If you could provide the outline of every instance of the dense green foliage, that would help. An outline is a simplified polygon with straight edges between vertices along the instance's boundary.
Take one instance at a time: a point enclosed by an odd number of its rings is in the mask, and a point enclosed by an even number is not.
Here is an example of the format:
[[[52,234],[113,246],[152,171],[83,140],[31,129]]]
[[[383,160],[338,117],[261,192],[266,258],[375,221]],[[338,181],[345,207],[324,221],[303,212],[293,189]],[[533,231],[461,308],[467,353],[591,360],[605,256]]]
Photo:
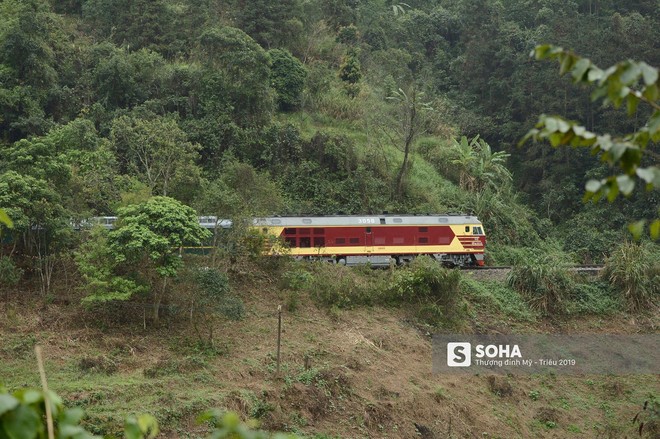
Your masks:
[[[245,238],[244,219],[255,215],[402,212],[472,212],[479,216],[489,237],[489,261],[505,263],[512,255],[546,252],[548,238],[575,261],[602,262],[622,240],[631,221],[657,217],[658,64],[659,6],[651,2],[587,2],[464,0],[389,4],[383,0],[283,2],[106,1],[59,2],[9,0],[1,4],[0,37],[0,205],[14,224],[0,223],[1,251],[27,278],[38,277],[43,295],[50,294],[53,275],[64,266],[58,263],[77,250],[80,271],[87,286],[85,302],[138,298],[146,291],[165,293],[178,268],[176,250],[186,239],[211,241],[214,266],[228,256],[231,263],[258,251],[261,241]],[[212,237],[169,235],[170,230],[135,226],[150,217],[134,209],[154,196],[168,196],[205,214],[234,218],[237,230]],[[143,218],[105,236],[100,232],[79,249],[81,234],[72,233],[70,223],[97,214]],[[553,143],[588,146],[570,152],[535,143],[519,150],[515,146],[542,113],[566,117],[544,116],[530,136]],[[529,54],[540,41],[572,48],[576,52],[538,45],[536,57],[557,59],[576,84],[592,87],[587,91],[558,76],[550,63],[531,62]],[[580,199],[586,179],[588,192],[614,201],[582,205]],[[632,191],[634,179],[657,189]],[[623,176],[610,176],[609,165],[622,165]],[[589,158],[587,148],[601,153],[601,164]],[[632,118],[622,118],[618,106],[625,104]],[[649,230],[655,238],[660,223],[654,222]]]
[[[32,389],[22,389],[11,394],[0,386],[0,439],[44,439],[49,437],[46,419],[47,415],[46,404],[50,405],[50,412],[53,422],[53,435],[59,439],[95,439],[100,437],[91,433],[80,425],[85,414],[82,408],[65,408],[61,399],[56,393]],[[212,439],[294,439],[298,436],[279,433],[271,434],[255,429],[250,425],[242,422],[236,413],[210,410],[199,416],[199,423],[210,421],[214,426],[208,437]],[[160,431],[157,421],[153,416],[146,414],[127,417],[124,422],[124,438],[129,439],[152,439],[158,436]]]

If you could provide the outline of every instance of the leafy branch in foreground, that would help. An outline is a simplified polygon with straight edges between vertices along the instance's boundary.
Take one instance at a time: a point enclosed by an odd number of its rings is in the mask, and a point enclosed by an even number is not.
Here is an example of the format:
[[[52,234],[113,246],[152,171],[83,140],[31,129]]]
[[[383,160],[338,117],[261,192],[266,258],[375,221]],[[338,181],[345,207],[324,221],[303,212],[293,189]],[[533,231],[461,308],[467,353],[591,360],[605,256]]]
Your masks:
[[[626,104],[629,117],[636,115],[640,101],[651,107],[652,113],[643,127],[632,133],[620,137],[592,132],[577,123],[558,116],[541,115],[535,128],[531,129],[520,142],[520,146],[530,139],[541,141],[549,141],[553,147],[566,146],[590,148],[593,155],[600,154],[601,160],[623,171],[618,175],[613,175],[601,180],[589,180],[586,184],[585,202],[591,198],[594,202],[605,197],[612,203],[620,193],[628,197],[633,191],[639,178],[647,190],[660,188],[660,168],[654,164],[643,167],[642,162],[645,157],[656,163],[659,155],[651,149],[651,145],[660,141],[660,83],[658,69],[645,63],[627,60],[603,70],[586,58],[582,58],[568,50],[550,45],[540,45],[530,54],[538,59],[556,59],[560,64],[560,75],[570,74],[574,83],[590,85],[595,88],[591,95],[593,101],[602,100],[604,104],[612,104],[616,109]],[[660,218],[656,218],[651,223],[649,228],[652,239],[658,239],[660,235]],[[630,230],[637,239],[641,235],[646,222],[642,220],[628,226]]]

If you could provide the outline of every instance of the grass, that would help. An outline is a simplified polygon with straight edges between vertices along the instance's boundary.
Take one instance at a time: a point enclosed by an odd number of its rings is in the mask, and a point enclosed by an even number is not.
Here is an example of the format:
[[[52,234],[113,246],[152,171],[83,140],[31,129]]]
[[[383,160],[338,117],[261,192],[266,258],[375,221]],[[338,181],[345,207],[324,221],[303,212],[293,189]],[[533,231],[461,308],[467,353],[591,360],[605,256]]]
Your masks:
[[[205,429],[193,421],[203,411],[213,406],[238,411],[245,417],[260,417],[268,428],[300,432],[310,437],[376,437],[388,430],[389,437],[412,437],[412,422],[433,426],[436,419],[448,419],[453,413],[466,411],[473,414],[470,427],[489,431],[490,437],[591,437],[613,431],[613,437],[633,436],[630,421],[651,392],[659,393],[655,376],[585,377],[542,375],[507,377],[512,394],[505,389],[490,390],[483,377],[456,378],[430,375],[425,363],[430,355],[428,341],[409,320],[405,303],[383,307],[375,303],[344,308],[334,316],[309,298],[310,289],[320,272],[311,266],[312,281],[296,272],[306,266],[289,267],[286,287],[300,290],[301,302],[296,314],[284,313],[282,378],[274,377],[274,310],[281,295],[277,278],[272,284],[243,292],[249,312],[244,322],[229,322],[217,328],[218,337],[230,348],[219,354],[194,345],[194,336],[182,325],[171,322],[173,327],[144,332],[129,328],[99,331],[61,323],[51,332],[36,324],[17,330],[0,326],[0,378],[10,390],[40,384],[31,349],[35,342],[43,344],[48,355],[46,365],[50,387],[64,397],[67,405],[83,407],[88,415],[84,425],[98,434],[119,434],[125,415],[148,412],[155,415],[169,436],[203,436]],[[481,280],[460,276],[461,303],[467,303],[477,322],[466,313],[464,321],[469,331],[554,331],[538,312],[534,311],[520,293],[495,280]],[[369,288],[392,281],[388,270],[352,270],[344,276],[350,281]],[[380,387],[398,396],[385,396],[391,420],[372,422],[365,417],[367,407],[378,414],[381,407],[376,393]],[[80,369],[81,358],[102,359],[108,357],[117,370]],[[544,407],[556,410],[559,414],[554,426],[535,419],[536,411]],[[454,437],[468,436],[470,430],[454,418]],[[571,330],[580,330],[582,316],[567,316]],[[621,327],[630,330],[630,320],[615,313],[607,321],[621,320]],[[329,283],[338,273],[329,265],[321,277]],[[424,410],[411,414],[409,403],[414,400]],[[305,357],[312,357],[309,368],[303,366]],[[145,370],[156,372],[150,377],[145,376]],[[25,317],[18,322],[35,321]]]

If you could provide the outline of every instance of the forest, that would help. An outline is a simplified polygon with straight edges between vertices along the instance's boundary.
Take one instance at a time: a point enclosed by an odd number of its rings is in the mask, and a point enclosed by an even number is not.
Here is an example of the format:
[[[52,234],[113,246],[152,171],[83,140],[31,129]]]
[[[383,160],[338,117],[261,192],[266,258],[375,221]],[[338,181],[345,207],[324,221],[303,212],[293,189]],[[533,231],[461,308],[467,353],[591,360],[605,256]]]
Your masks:
[[[207,351],[218,354],[217,343],[236,322],[254,317],[255,288],[262,285],[291,312],[310,306],[332,321],[345,309],[360,312],[383,305],[412,314],[418,327],[490,330],[466,323],[492,304],[493,327],[540,326],[542,321],[597,315],[635,316],[643,327],[627,331],[656,330],[660,295],[660,170],[658,166],[660,135],[660,3],[656,0],[407,0],[22,0],[0,1],[0,212],[0,285],[6,318],[0,329],[8,337],[22,307],[51,307],[99,324],[102,331],[160,331],[180,326]],[[506,282],[484,282],[420,261],[392,272],[299,265],[261,258],[261,243],[243,223],[259,216],[373,214],[383,212],[407,214],[444,213],[474,214],[482,221],[488,238],[486,265],[514,266]],[[196,218],[202,215],[234,220],[235,228],[222,235],[198,228]],[[593,282],[575,278],[566,268],[576,264],[605,264],[604,276]],[[112,231],[74,227],[90,217],[119,216],[121,225]],[[550,416],[520,435],[548,433],[558,421]],[[299,431],[269,418],[266,428],[304,434],[308,425],[301,421]],[[0,358],[24,351],[23,341],[15,340],[0,348]],[[393,418],[362,422],[368,437]],[[178,249],[211,243],[204,255],[183,255]],[[0,366],[0,384],[16,390],[13,374]],[[246,418],[265,417],[252,397]],[[156,416],[167,432],[184,427],[162,416]],[[116,419],[95,430],[86,424],[96,434],[115,433]],[[617,423],[610,438],[623,433]],[[327,386],[329,396],[341,391]]]

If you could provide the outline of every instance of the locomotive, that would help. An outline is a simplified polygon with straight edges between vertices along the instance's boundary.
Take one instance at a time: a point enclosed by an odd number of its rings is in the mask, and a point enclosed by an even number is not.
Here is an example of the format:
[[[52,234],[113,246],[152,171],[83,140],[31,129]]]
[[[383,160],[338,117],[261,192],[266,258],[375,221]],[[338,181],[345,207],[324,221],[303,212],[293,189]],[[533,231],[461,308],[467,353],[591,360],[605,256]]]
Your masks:
[[[268,255],[288,255],[300,260],[318,260],[350,266],[364,264],[380,267],[405,264],[420,255],[427,255],[447,266],[460,267],[483,266],[486,237],[482,224],[476,216],[462,215],[406,215],[385,214],[381,215],[351,215],[254,218],[252,222],[253,231],[260,233],[267,238],[264,253]],[[200,226],[213,230],[227,229],[232,226],[232,221],[211,216],[203,216],[198,218]],[[109,229],[113,228],[116,217],[96,217],[91,221]]]
[[[277,238],[266,251],[269,255],[288,254],[298,259],[321,260],[346,265],[370,264],[374,266],[384,266],[406,264],[419,255],[428,255],[444,265],[464,267],[484,265],[484,254],[486,239],[482,224],[475,216],[457,215],[381,215],[359,216],[345,216],[255,218],[252,225],[265,235]]]

